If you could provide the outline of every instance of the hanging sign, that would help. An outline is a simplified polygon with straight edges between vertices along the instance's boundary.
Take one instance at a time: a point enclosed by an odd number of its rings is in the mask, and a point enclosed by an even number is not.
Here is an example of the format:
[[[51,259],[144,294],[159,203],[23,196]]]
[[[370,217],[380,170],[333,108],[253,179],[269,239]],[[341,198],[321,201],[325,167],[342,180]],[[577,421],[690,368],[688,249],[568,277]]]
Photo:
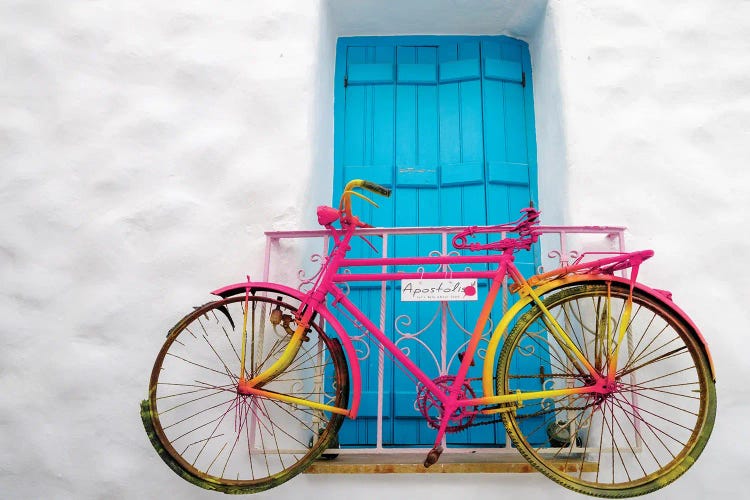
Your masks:
[[[401,281],[401,301],[405,302],[428,301],[477,301],[477,284],[476,279],[405,279]]]

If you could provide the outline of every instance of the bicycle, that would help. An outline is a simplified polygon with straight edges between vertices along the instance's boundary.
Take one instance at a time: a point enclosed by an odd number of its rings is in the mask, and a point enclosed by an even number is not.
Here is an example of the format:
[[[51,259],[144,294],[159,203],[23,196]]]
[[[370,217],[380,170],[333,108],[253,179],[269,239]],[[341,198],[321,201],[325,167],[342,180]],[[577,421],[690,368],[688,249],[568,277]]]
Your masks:
[[[255,493],[278,485],[304,470],[328,449],[345,417],[357,418],[361,393],[361,376],[352,340],[338,317],[348,318],[354,328],[368,332],[417,383],[416,404],[438,436],[424,463],[427,468],[439,459],[443,436],[473,424],[475,419],[499,414],[514,446],[538,471],[571,490],[601,497],[635,496],[657,490],[681,476],[702,453],[713,427],[716,409],[714,368],[704,339],[690,318],[672,302],[670,293],[637,282],[639,266],[654,253],[648,250],[618,254],[586,262],[585,254],[569,265],[525,279],[514,264],[514,253],[531,248],[538,238],[539,211],[529,206],[515,223],[485,228],[467,227],[454,234],[453,247],[466,251],[495,251],[499,254],[416,257],[346,258],[352,239],[366,224],[352,213],[351,196],[376,204],[355,188],[390,197],[390,190],[369,181],[353,180],[346,185],[339,207],[318,207],[318,222],[327,229],[334,244],[307,293],[276,283],[244,281],[213,291],[220,298],[194,310],[171,329],[150,373],[149,398],[141,403],[141,416],[150,440],[163,460],[181,477],[202,487],[227,493]],[[496,269],[452,272],[452,278],[470,277],[489,279],[488,292],[457,372],[430,378],[352,303],[341,286],[347,282],[442,278],[444,273],[388,272],[385,266],[474,264],[493,263]],[[502,283],[508,276],[518,300],[501,318],[488,342],[482,374],[482,395],[477,398],[466,377]],[[374,265],[383,266],[380,273],[346,273],[341,270]],[[495,241],[473,241],[482,234],[515,233]]]

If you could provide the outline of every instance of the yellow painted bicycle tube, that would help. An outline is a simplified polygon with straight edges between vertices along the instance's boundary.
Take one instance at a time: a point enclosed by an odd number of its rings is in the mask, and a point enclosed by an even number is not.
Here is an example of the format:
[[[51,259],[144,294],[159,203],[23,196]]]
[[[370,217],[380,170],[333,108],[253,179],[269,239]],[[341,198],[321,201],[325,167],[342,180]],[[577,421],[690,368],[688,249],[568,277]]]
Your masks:
[[[498,404],[520,402],[533,399],[543,399],[569,395],[594,392],[592,387],[575,387],[577,388],[556,389],[541,391],[524,392],[481,398],[474,400],[466,401],[466,403],[476,402],[478,404]],[[502,412],[508,410],[505,408],[494,408],[481,411],[484,414],[490,414]]]
[[[240,382],[240,387],[243,393],[249,392],[250,388],[257,387],[271,380],[288,368],[296,356],[302,343],[302,339],[307,328],[303,325],[298,325],[288,344],[279,359],[274,362],[269,368],[246,382]]]
[[[341,408],[300,398],[295,397],[282,394],[276,392],[253,388],[246,388],[245,392],[250,395],[265,397],[269,399],[282,401],[288,403],[302,405],[315,409],[343,415],[349,415],[349,410],[345,408]]]
[[[630,319],[632,311],[632,294],[630,298],[626,303],[619,326],[618,339],[611,356],[610,365],[608,368],[608,372],[614,381],[614,376],[617,370],[617,366],[619,351],[630,323]]]

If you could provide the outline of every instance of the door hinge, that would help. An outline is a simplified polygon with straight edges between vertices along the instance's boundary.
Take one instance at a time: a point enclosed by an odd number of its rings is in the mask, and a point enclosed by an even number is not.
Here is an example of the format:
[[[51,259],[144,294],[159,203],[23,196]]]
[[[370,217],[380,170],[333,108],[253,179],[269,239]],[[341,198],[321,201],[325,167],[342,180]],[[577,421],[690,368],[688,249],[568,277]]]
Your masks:
[[[525,72],[522,72],[522,77],[521,84],[525,89],[526,83],[526,77]]]
[[[348,76],[345,76],[344,79],[344,88],[347,88],[348,86]]]

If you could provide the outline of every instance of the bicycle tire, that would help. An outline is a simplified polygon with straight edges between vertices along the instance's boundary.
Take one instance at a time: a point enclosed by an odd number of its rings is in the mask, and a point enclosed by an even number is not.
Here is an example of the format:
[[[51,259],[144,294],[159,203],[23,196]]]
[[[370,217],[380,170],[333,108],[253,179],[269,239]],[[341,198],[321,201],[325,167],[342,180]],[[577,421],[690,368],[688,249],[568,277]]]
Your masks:
[[[577,492],[601,497],[620,498],[646,494],[667,485],[683,474],[702,453],[713,427],[716,410],[715,385],[705,350],[691,327],[661,299],[636,289],[633,296],[633,307],[617,365],[617,390],[604,397],[589,393],[525,401],[517,409],[501,414],[507,431],[516,448],[536,469],[563,486]],[[504,343],[497,366],[497,394],[580,386],[590,382],[573,367],[542,319],[543,313],[537,305],[521,316]],[[607,348],[608,331],[616,337],[630,287],[614,282],[592,281],[550,292],[542,301],[587,359],[601,373],[606,373],[611,346]]]
[[[207,303],[186,316],[171,329],[153,367],[149,388],[149,399],[142,404],[142,415],[148,435],[160,456],[179,476],[203,488],[230,493],[254,493],[277,486],[301,472],[323,453],[334,440],[343,420],[343,415],[259,396],[239,395],[236,388],[239,374],[245,294]],[[328,336],[318,324],[312,323],[296,356],[284,371],[263,385],[263,389],[331,405],[345,410],[348,406],[348,369],[344,353],[338,340]],[[247,303],[248,307],[246,380],[268,367],[284,349],[296,326],[294,316],[300,300],[280,292],[272,291],[266,295],[250,294]],[[282,321],[274,326],[270,320],[273,310]]]

